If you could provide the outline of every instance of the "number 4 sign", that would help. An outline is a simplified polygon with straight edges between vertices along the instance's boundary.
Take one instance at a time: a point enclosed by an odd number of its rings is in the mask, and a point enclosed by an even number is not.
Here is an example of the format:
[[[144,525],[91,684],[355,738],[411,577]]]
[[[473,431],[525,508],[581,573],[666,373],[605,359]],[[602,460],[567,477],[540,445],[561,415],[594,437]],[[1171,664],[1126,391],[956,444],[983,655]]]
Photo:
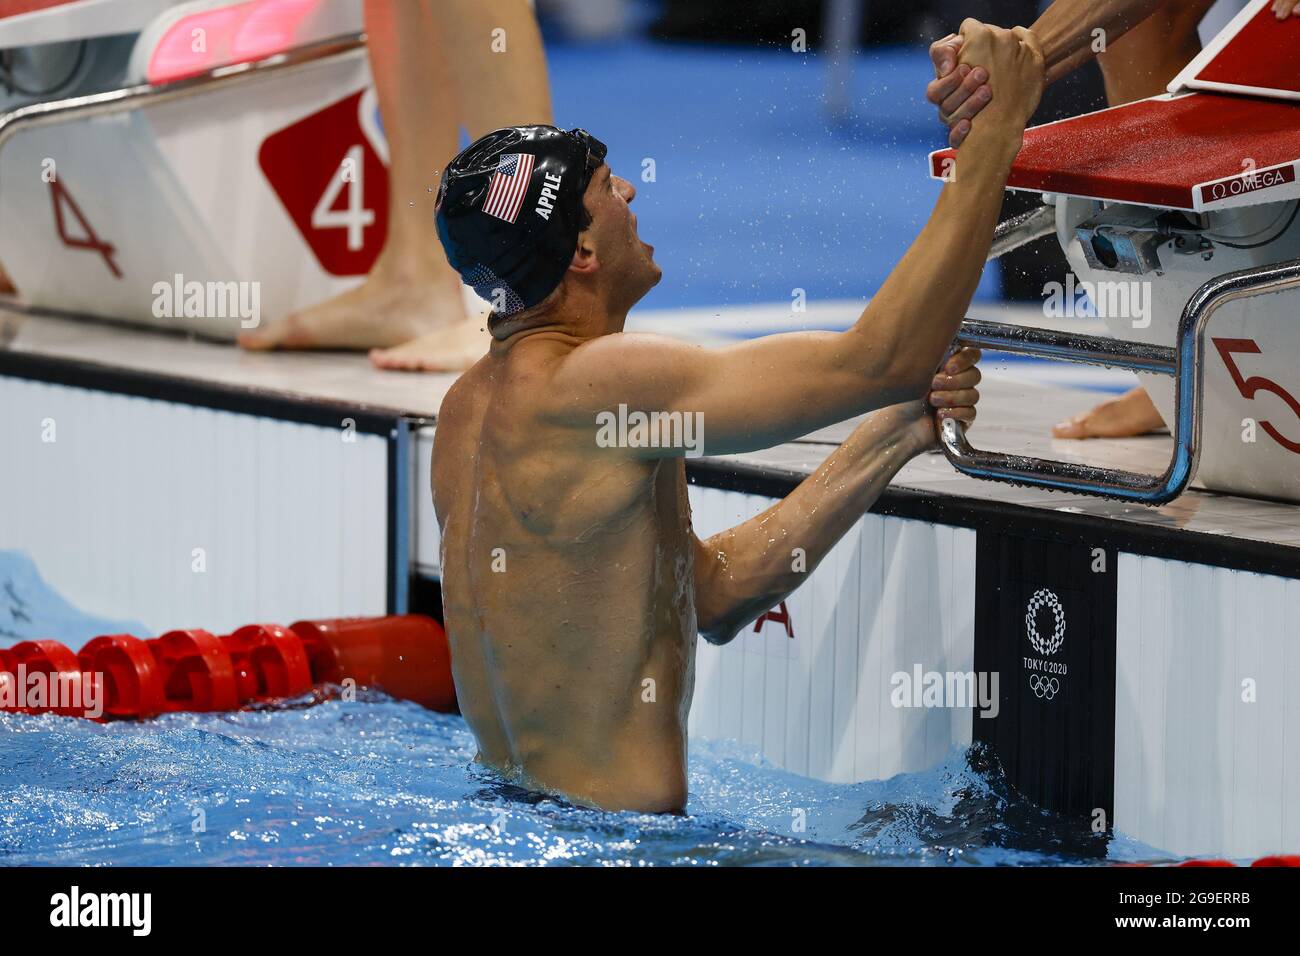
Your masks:
[[[116,261],[116,248],[110,243],[102,241],[88,221],[63,183],[53,178],[49,183],[56,232],[61,242],[70,248],[81,249],[98,253],[113,276],[118,279],[124,277]],[[70,233],[64,209],[79,225],[82,235],[78,236]]]
[[[349,149],[337,175],[331,178],[329,185],[312,211],[311,225],[315,229],[346,228],[347,247],[350,252],[355,252],[364,248],[364,230],[375,223],[375,211],[364,207],[364,150],[359,143]],[[334,208],[341,193],[347,192],[347,210],[338,210]]]
[[[323,270],[335,276],[367,275],[382,249],[386,238],[388,210],[388,171],[362,131],[359,112],[364,91],[360,91],[267,137],[259,151],[259,163],[264,174]]]

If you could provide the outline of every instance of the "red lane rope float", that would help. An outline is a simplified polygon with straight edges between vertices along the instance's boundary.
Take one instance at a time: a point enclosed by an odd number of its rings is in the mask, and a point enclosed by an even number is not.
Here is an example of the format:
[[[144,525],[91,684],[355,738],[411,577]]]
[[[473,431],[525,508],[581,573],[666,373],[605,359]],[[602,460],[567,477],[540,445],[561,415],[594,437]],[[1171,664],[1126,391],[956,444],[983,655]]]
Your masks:
[[[82,675],[76,655],[59,642],[51,640],[24,641],[9,648],[7,655],[14,666],[11,673],[24,679],[16,682],[17,688],[21,693],[12,709],[29,714],[52,712],[67,716],[77,716],[80,709],[77,705],[82,698],[81,682]],[[66,698],[68,702],[63,706],[56,706],[55,701]]]
[[[1251,863],[1249,867],[1300,867],[1300,856],[1275,855],[1260,858]],[[1238,864],[1222,859],[1193,859],[1177,864],[1177,868],[1212,867],[1220,867],[1235,868]]]
[[[78,656],[82,672],[103,675],[103,716],[114,718],[148,718],[156,716],[167,709],[160,668],[146,642],[130,635],[121,634],[96,637],[84,646]]]
[[[55,640],[28,641],[0,651],[0,710],[59,714],[97,719],[141,719],[167,712],[235,710],[245,704],[301,695],[324,683],[380,688],[392,696],[448,713],[456,708],[448,641],[439,623],[420,614],[390,617],[301,621],[288,628],[273,624],[253,624],[219,637],[200,629],[170,631],[157,639],[143,640],[126,634],[95,637],[77,655]],[[88,684],[98,690],[99,710],[92,713],[84,691]]]
[[[452,679],[449,645],[444,630],[432,619],[417,615],[374,619],[361,618],[295,622],[290,628],[301,640],[311,661],[313,673],[319,682],[338,683],[349,677],[360,686],[378,687],[396,698],[413,701],[433,710],[447,712],[455,709],[455,691]]]
[[[206,631],[197,629],[172,631],[147,642],[162,671],[162,682],[166,710],[201,712],[235,710],[241,703],[232,660],[224,645],[217,637]]]
[[[241,699],[270,699],[296,696],[310,691],[314,684],[307,653],[296,633],[279,625],[246,625],[221,640],[235,665],[235,676]]]

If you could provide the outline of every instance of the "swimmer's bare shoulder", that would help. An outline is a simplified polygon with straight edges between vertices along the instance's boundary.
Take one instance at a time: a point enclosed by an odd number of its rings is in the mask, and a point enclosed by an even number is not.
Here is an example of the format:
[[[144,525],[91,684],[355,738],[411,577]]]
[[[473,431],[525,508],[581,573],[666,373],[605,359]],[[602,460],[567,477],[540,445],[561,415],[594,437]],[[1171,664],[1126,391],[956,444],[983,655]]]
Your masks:
[[[501,519],[518,534],[545,540],[563,550],[568,538],[626,512],[653,477],[653,464],[628,455],[625,449],[605,447],[597,441],[597,414],[604,406],[590,402],[590,383],[566,374],[569,356],[596,343],[580,344],[569,336],[542,333],[519,342],[501,343],[454,384],[445,398],[438,419],[432,472],[435,509],[445,533],[448,517],[458,512],[467,522]],[[480,494],[484,487],[498,493]],[[621,334],[602,337],[621,340]]]
[[[442,401],[436,419],[435,439],[432,456],[431,476],[434,505],[440,526],[445,523],[445,516],[451,505],[451,498],[459,484],[452,481],[454,460],[470,436],[471,427],[481,423],[483,399],[483,359],[453,382]]]
[[[507,357],[491,351],[456,380],[445,395],[437,415],[431,474],[435,509],[440,526],[445,530],[446,521],[458,507],[467,507],[466,494],[479,483],[476,474],[482,455],[490,453],[493,440],[514,432],[522,434],[529,430],[531,414],[527,402],[512,401],[510,392],[519,390],[506,385],[509,379],[518,377],[518,369],[509,369]],[[494,422],[488,423],[489,412],[493,412]]]

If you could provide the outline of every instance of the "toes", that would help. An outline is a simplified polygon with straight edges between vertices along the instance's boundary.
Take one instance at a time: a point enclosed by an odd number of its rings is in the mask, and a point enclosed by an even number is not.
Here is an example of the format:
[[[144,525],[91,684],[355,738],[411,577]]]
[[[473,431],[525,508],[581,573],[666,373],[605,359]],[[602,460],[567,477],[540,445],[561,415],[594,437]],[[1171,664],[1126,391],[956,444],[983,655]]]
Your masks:
[[[275,345],[274,339],[271,333],[271,329],[256,329],[258,330],[241,332],[236,339],[238,345],[245,350],[254,351],[263,351],[273,349]]]
[[[374,349],[370,351],[369,356],[372,365],[381,370],[415,372],[440,371],[438,365],[410,352],[405,346],[387,349]]]
[[[1055,425],[1052,429],[1052,436],[1057,439],[1080,440],[1089,437],[1088,430],[1081,419],[1072,419]]]
[[[401,353],[401,349],[386,349],[374,348],[368,353],[371,363],[377,368],[385,370],[408,370],[410,366]]]
[[[243,333],[237,339],[239,346],[255,351],[282,348],[306,348],[314,345],[313,338],[306,329],[299,315],[295,313],[283,319],[273,322],[267,327]]]

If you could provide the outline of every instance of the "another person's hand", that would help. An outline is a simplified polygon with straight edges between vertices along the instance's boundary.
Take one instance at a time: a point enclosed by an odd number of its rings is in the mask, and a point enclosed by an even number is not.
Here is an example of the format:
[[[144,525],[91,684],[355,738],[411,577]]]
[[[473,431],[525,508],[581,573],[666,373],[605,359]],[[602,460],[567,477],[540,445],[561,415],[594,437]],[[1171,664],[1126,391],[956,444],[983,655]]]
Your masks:
[[[1292,16],[1300,17],[1300,0],[1273,0],[1272,9],[1279,20]]]
[[[987,69],[959,63],[963,38],[955,33],[931,44],[930,53],[936,76],[927,86],[926,99],[938,108],[941,121],[950,128],[949,143],[954,148],[958,148],[970,132],[972,119],[991,99],[991,89],[987,84],[988,76]]]

